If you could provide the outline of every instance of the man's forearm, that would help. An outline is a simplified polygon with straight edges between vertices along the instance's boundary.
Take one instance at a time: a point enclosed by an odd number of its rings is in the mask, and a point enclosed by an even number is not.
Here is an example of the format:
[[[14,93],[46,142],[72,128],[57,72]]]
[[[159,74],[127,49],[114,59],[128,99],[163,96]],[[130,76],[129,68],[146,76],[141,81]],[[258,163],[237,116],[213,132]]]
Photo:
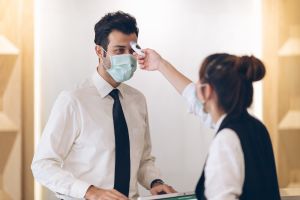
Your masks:
[[[40,159],[38,159],[33,161],[32,166],[32,171],[34,176],[37,181],[51,190],[60,194],[69,196],[77,198],[83,198],[90,184],[87,183],[76,178],[69,172],[62,169],[57,162],[48,160]]]

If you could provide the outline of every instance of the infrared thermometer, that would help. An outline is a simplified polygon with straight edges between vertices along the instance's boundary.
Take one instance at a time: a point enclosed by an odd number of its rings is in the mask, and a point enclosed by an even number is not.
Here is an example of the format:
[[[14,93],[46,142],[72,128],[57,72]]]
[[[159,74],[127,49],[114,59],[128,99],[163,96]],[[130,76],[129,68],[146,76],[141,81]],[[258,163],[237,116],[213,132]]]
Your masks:
[[[136,42],[132,41],[130,43],[131,48],[139,55],[141,56],[145,56],[145,54],[142,50],[140,46],[139,46]]]

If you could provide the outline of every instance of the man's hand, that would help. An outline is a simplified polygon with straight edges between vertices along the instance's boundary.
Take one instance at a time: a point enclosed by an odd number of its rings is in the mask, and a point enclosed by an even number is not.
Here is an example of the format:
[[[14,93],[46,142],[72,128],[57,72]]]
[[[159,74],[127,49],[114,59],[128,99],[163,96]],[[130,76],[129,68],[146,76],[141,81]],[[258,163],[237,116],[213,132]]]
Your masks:
[[[88,200],[128,200],[128,198],[116,190],[114,189],[101,189],[94,186],[90,186],[86,193],[85,197],[84,198]]]
[[[135,53],[133,54],[137,59],[140,66],[140,68],[145,70],[152,71],[159,70],[161,66],[162,68],[164,64],[164,60],[155,50],[149,49],[143,49],[143,51],[145,54],[145,56],[141,56]]]
[[[156,184],[158,185],[154,185],[151,189],[150,191],[152,195],[166,194],[171,193],[175,193],[178,191],[175,191],[172,187],[165,184]]]

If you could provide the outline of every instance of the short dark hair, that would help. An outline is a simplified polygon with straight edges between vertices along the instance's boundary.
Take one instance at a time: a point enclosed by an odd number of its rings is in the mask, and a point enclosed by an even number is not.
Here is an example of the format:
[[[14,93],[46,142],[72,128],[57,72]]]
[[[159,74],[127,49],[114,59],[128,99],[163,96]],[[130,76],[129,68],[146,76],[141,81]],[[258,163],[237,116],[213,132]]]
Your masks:
[[[108,35],[114,30],[120,31],[121,32],[125,34],[129,34],[134,33],[138,36],[139,29],[138,29],[137,25],[136,20],[134,17],[127,13],[125,13],[121,11],[116,11],[118,12],[112,12],[107,14],[103,17],[96,23],[94,28],[95,34],[95,38],[94,40],[95,44],[102,46],[106,51],[109,42],[108,39]]]
[[[199,74],[200,81],[203,83],[209,83],[213,87],[217,94],[218,98],[218,104],[226,113],[231,114],[236,114],[238,115],[245,111],[252,103],[253,97],[253,87],[252,82],[261,80],[265,75],[266,72],[264,64],[260,60],[253,56],[237,56],[224,53],[218,54],[213,54],[207,57],[203,62],[200,69]]]

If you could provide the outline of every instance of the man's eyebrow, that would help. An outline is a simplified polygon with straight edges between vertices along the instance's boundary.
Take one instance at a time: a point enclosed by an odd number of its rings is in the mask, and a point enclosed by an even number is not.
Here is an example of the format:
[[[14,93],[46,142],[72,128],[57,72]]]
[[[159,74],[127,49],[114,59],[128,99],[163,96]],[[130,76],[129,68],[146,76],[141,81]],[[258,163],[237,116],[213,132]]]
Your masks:
[[[126,46],[124,45],[116,45],[112,47],[116,48],[126,48]]]

